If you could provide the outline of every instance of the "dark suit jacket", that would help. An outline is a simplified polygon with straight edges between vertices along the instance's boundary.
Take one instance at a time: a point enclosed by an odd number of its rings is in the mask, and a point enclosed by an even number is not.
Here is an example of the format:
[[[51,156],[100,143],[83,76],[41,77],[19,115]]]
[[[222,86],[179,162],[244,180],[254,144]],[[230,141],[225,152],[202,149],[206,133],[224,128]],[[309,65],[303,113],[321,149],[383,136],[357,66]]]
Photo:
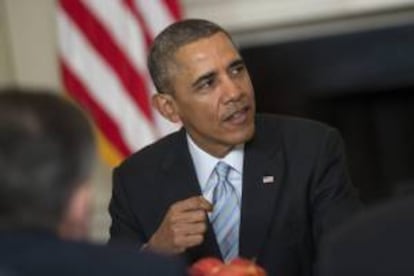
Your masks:
[[[321,235],[350,214],[360,204],[355,196],[346,171],[344,153],[340,137],[336,131],[319,123],[303,120],[267,115],[258,115],[256,121],[256,132],[254,138],[245,145],[239,250],[242,257],[254,258],[272,275],[294,276],[299,275],[311,275],[315,249]],[[110,212],[112,219],[110,243],[124,241],[139,245],[146,242],[157,229],[170,205],[175,202],[201,193],[185,136],[185,131],[181,130],[136,153],[114,171],[113,195],[110,205]],[[187,251],[185,255],[190,262],[204,256],[221,256],[210,224],[203,244]],[[263,183],[263,176],[273,176],[274,183]]]
[[[394,275],[392,276],[414,275],[414,197],[411,196],[406,198],[392,201],[373,208],[357,216],[335,231],[327,237],[323,244],[320,257],[320,275],[327,276],[367,276],[365,275],[385,276]]]
[[[90,276],[94,275],[101,276],[112,276],[117,275],[128,276],[169,275],[178,276],[185,275],[184,264],[175,259],[167,259],[162,257],[149,254],[144,254],[135,249],[119,248],[95,245],[77,242],[70,242],[62,241],[50,233],[42,232],[6,232],[2,231],[0,234],[0,275],[19,276],[79,276]]]

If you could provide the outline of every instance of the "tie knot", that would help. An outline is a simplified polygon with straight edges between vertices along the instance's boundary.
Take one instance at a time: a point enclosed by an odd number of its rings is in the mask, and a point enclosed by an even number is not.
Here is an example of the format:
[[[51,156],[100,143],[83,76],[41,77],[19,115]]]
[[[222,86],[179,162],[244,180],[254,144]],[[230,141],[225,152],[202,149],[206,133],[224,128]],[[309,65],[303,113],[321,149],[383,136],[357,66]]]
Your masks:
[[[231,167],[231,166],[221,161],[220,160],[217,164],[215,169],[216,169],[218,175],[221,180],[227,179],[227,177],[230,171]]]

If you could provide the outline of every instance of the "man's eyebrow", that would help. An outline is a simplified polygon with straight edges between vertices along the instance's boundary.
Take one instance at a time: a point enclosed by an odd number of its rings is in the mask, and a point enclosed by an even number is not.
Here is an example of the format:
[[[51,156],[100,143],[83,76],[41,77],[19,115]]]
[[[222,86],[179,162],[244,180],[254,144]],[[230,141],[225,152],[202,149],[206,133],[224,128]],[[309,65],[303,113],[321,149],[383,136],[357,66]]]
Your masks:
[[[214,72],[209,72],[202,75],[195,80],[192,84],[192,87],[197,87],[199,84],[205,80],[206,80],[210,79],[216,75],[216,73]]]
[[[237,66],[242,65],[244,66],[245,64],[244,60],[242,58],[238,58],[240,59],[237,59],[230,63],[228,67],[230,68],[237,67]]]

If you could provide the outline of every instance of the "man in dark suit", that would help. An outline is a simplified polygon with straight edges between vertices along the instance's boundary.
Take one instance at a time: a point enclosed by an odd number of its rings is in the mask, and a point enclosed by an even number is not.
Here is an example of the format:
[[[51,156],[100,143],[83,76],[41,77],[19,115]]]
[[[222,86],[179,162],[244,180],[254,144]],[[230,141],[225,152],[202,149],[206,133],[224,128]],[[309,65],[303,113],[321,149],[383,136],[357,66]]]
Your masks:
[[[414,246],[414,196],[408,196],[375,206],[363,213],[362,213],[340,227],[324,240],[320,255],[320,262],[319,267],[321,276],[329,276],[333,275],[338,276],[348,275],[359,276],[372,275],[381,276],[396,275],[394,276],[414,275],[414,264],[413,260]]]
[[[149,254],[144,254],[130,248],[111,248],[82,242],[86,237],[88,231],[90,194],[89,178],[93,165],[95,149],[92,129],[87,120],[80,110],[62,98],[38,91],[9,90],[0,91],[0,270],[7,275],[140,275],[185,275],[185,270],[180,262]]]
[[[247,69],[229,34],[216,24],[203,20],[184,20],[168,27],[156,38],[150,53],[148,64],[152,78],[159,93],[154,96],[153,103],[164,117],[173,122],[181,122],[184,126],[181,130],[166,137],[133,155],[114,171],[113,194],[109,209],[112,219],[110,243],[127,242],[148,250],[169,253],[183,253],[190,262],[206,256],[215,256],[228,260],[238,256],[253,258],[268,271],[269,275],[311,275],[315,256],[315,249],[321,236],[352,213],[360,204],[355,196],[346,171],[342,142],[336,130],[315,122],[269,115],[255,115],[254,92]]]

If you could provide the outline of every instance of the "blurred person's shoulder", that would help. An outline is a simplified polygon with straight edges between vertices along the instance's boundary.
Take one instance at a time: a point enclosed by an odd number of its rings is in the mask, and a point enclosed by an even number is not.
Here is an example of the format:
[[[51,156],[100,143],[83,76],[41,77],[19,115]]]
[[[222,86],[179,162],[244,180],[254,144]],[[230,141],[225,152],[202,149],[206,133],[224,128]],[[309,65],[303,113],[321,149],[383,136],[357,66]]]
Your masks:
[[[412,275],[414,272],[414,264],[412,261],[412,256],[414,245],[414,212],[414,196],[410,195],[396,198],[382,202],[366,208],[348,221],[329,235],[324,238],[321,244],[319,262],[320,275],[362,275],[363,271],[367,275]]]
[[[414,231],[414,209],[414,195],[409,195],[407,196],[402,196],[380,202],[366,208],[329,236],[327,238],[328,241],[353,240],[365,240],[378,239],[382,234],[385,238],[389,234],[398,232],[401,234],[405,235]],[[414,236],[413,236],[411,245],[414,245]]]
[[[19,232],[17,233],[1,233],[0,240],[2,246],[0,249],[0,266],[5,272],[9,271],[15,275],[72,275],[99,275],[103,276],[118,275],[183,275],[185,272],[184,263],[178,258],[155,255],[147,252],[142,252],[136,248],[116,246],[108,246],[86,242],[66,241],[61,240],[54,235],[49,233],[37,232]]]
[[[176,256],[166,256],[146,251],[142,251],[138,248],[123,246],[107,246],[103,245],[83,244],[87,247],[94,251],[96,256],[96,263],[107,263],[106,272],[111,271],[113,272],[104,274],[105,275],[181,275],[185,275],[185,264],[183,260]],[[107,261],[109,257],[112,261]]]

